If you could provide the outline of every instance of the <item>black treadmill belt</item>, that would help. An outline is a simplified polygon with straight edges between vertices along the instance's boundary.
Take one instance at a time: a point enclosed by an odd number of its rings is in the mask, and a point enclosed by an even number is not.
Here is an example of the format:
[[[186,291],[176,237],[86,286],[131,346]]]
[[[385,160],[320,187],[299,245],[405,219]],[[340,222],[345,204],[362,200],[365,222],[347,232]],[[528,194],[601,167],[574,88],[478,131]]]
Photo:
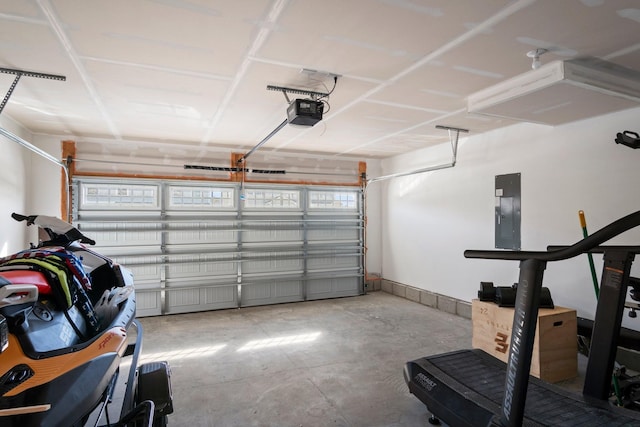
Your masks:
[[[611,406],[607,403],[597,406],[587,403],[582,396],[530,377],[525,410],[525,421],[552,426],[605,426],[640,425],[640,413]],[[424,359],[447,375],[448,379],[439,379],[453,386],[452,380],[460,384],[455,386],[459,393],[465,388],[484,397],[499,407],[502,403],[506,364],[479,350],[463,350],[463,351],[428,357]]]

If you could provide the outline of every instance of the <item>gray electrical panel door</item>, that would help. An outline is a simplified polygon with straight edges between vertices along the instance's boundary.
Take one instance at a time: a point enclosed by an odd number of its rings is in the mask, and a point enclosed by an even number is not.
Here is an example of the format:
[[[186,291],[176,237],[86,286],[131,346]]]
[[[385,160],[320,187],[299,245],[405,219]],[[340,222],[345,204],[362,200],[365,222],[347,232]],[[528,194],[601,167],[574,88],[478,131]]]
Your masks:
[[[512,173],[514,174],[498,175],[495,178],[495,247],[498,248],[518,250],[521,248],[521,237],[520,233],[521,219],[521,177],[520,173]]]

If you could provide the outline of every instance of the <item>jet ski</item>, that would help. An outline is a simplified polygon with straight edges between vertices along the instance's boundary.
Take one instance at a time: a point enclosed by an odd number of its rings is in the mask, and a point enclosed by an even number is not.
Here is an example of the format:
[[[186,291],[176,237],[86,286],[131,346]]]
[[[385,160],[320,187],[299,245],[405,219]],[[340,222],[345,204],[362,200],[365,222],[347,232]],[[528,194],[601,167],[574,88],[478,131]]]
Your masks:
[[[169,365],[165,362],[153,362],[137,366],[142,347],[143,328],[135,318],[136,311],[135,292],[132,273],[123,266],[87,247],[96,243],[69,223],[54,217],[40,215],[28,216],[13,213],[13,219],[40,227],[49,238],[25,250],[0,259],[0,426],[12,427],[146,426],[150,427],[165,426],[173,408]]]

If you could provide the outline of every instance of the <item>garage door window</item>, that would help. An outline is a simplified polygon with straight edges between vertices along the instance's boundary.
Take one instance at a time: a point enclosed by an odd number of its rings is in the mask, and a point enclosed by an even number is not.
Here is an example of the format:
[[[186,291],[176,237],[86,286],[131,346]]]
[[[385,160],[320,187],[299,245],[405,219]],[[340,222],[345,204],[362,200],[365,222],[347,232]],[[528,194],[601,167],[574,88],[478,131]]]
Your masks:
[[[311,190],[309,193],[309,208],[314,209],[331,209],[352,210],[356,210],[358,207],[358,192],[324,191],[315,191]]]
[[[244,202],[244,208],[258,208],[281,209],[299,209],[300,192],[293,190],[285,190],[247,189],[243,191],[241,198]]]
[[[103,209],[119,209],[126,208],[153,209],[159,207],[158,186],[117,184],[91,184],[82,187],[82,205],[88,209],[96,208]]]
[[[177,186],[172,185],[169,190],[169,205],[173,208],[198,208],[202,209],[211,208],[234,208],[235,192],[233,188],[216,188]]]

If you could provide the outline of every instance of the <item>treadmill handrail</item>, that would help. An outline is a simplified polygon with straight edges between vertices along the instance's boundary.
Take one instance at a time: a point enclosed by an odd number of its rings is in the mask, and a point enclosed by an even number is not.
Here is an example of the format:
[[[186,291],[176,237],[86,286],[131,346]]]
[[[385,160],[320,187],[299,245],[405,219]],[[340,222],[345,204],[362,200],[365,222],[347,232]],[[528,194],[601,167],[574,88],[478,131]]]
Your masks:
[[[635,227],[640,225],[640,211],[636,211],[611,223],[585,238],[570,246],[561,249],[549,251],[510,251],[488,250],[465,250],[464,255],[467,258],[497,259],[506,260],[523,260],[534,259],[542,261],[556,261],[568,259],[590,251],[605,242]]]
[[[625,252],[629,253],[640,254],[640,245],[607,245],[603,246],[597,246],[587,251],[588,252],[594,254],[601,254],[607,252],[614,251]],[[571,247],[567,245],[548,245],[547,248],[548,251],[554,251]]]

